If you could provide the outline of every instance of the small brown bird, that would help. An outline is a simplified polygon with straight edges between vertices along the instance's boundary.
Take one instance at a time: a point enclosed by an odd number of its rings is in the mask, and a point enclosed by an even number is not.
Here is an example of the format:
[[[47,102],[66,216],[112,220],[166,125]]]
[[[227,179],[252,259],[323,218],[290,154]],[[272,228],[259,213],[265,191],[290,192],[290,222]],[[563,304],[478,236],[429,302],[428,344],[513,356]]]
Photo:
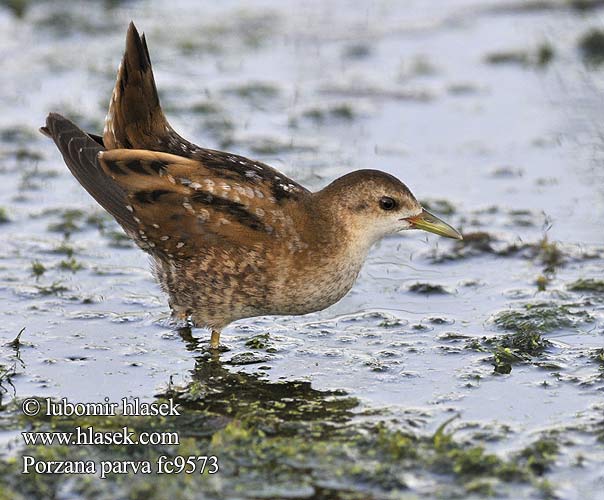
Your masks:
[[[265,164],[234,154],[199,147],[183,139],[168,123],[160,106],[146,42],[131,22],[127,36],[126,49],[111,99],[102,137],[87,133],[62,116],[51,113],[41,131],[54,140],[72,174],[102,207],[112,215],[137,245],[152,256],[156,278],[167,295],[175,318],[190,320],[194,326],[212,328],[211,347],[218,347],[221,329],[235,320],[262,315],[299,315],[323,309],[339,300],[350,290],[372,245],[385,236],[407,229],[421,229],[444,236],[462,239],[456,230],[422,208],[408,188],[393,176],[377,170],[360,170],[345,175],[318,192],[312,192]]]

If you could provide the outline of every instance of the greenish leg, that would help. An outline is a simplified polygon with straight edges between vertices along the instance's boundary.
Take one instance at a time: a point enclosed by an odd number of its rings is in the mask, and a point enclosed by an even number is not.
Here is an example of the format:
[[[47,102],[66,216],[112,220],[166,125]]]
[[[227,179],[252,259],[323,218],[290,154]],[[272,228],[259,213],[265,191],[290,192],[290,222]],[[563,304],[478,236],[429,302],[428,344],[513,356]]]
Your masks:
[[[212,330],[210,344],[211,348],[216,349],[219,347],[220,339],[220,331],[216,330]]]

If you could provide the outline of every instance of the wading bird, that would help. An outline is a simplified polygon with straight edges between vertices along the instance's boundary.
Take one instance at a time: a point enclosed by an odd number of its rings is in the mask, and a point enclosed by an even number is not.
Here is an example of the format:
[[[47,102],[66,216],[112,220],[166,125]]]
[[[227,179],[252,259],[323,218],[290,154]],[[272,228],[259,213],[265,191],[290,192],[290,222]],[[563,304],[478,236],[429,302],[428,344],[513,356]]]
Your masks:
[[[72,174],[100,205],[112,215],[139,247],[152,256],[156,278],[168,296],[173,316],[212,330],[211,347],[218,347],[221,329],[235,320],[262,315],[298,315],[324,309],[342,298],[352,287],[371,246],[386,235],[409,229],[421,229],[451,238],[462,238],[456,230],[422,208],[405,184],[389,174],[375,170],[359,170],[340,177],[320,191],[312,192],[266,164],[234,154],[199,147],[182,138],[170,126],[160,106],[146,41],[131,22],[127,35],[126,48],[111,99],[102,137],[84,131],[59,114],[51,113],[41,131],[55,142]]]

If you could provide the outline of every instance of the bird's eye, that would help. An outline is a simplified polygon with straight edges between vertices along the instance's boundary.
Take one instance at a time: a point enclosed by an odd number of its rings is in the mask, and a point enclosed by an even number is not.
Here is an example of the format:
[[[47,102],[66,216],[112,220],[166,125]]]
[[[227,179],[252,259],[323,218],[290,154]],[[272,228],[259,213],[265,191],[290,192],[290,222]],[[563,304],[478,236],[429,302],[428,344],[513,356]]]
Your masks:
[[[391,210],[395,208],[396,206],[396,202],[393,198],[385,196],[380,199],[380,207],[384,210]]]

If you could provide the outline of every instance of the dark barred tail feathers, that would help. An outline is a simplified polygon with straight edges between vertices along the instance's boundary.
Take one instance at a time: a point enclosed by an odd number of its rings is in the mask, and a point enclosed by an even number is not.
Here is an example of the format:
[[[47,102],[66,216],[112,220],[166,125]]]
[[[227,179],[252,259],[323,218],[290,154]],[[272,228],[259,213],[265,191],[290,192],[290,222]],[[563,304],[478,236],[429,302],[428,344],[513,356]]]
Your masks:
[[[161,109],[146,41],[144,35],[140,36],[132,21],[128,29],[125,52],[118,71],[115,87],[112,94],[104,128],[103,139],[106,149],[160,149],[161,140],[173,133]]]
[[[58,114],[52,113],[47,116],[46,126],[39,129],[43,134],[53,139],[63,157],[66,164],[73,175],[95,200],[106,210],[127,230],[136,230],[136,224],[131,213],[126,207],[128,203],[126,193],[109,177],[103,171],[98,162],[98,154],[106,149],[100,143],[101,137],[93,138],[82,130],[69,120]]]

